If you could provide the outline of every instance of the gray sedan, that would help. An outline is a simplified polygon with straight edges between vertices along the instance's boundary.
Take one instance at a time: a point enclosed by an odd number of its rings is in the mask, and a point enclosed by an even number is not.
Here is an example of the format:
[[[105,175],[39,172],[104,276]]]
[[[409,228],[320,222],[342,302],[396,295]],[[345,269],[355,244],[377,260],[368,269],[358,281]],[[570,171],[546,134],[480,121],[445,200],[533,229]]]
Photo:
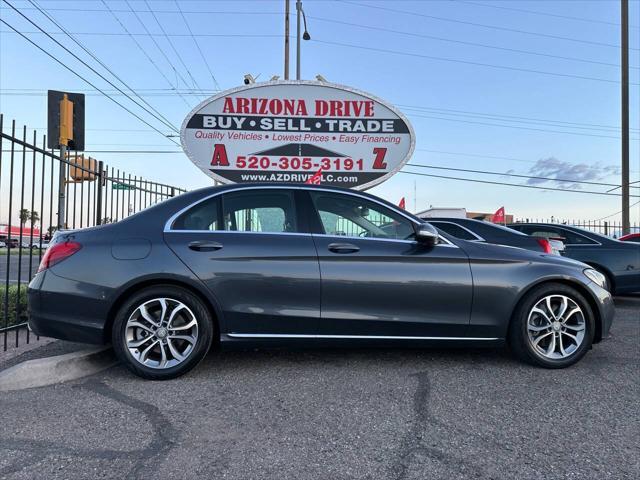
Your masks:
[[[136,374],[149,379],[170,379],[191,370],[206,354],[213,342],[223,347],[303,345],[405,344],[413,346],[470,345],[498,346],[508,343],[519,358],[542,367],[557,368],[573,365],[596,343],[607,337],[615,310],[603,276],[583,263],[539,252],[467,241],[439,234],[432,226],[389,203],[368,194],[324,186],[253,184],[206,188],[180,195],[114,224],[56,235],[29,287],[30,327],[38,334],[75,341],[112,344],[118,357]]]

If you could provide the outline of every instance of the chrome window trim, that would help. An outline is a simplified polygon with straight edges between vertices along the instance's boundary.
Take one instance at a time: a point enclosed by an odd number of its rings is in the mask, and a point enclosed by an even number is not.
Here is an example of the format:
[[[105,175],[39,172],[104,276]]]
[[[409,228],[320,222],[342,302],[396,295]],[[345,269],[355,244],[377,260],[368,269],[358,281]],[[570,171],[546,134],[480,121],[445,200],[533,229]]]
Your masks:
[[[466,231],[476,238],[473,240],[468,240],[462,239],[460,240],[471,241],[480,241],[484,242],[485,240],[484,238],[478,235],[464,226],[451,221],[434,220],[433,222],[427,222],[429,223],[433,225],[433,224],[444,223],[450,224],[458,227]],[[454,238],[459,238],[454,235],[451,234]],[[449,232],[444,232],[447,233]]]
[[[356,237],[344,235],[318,234],[314,233],[310,235],[312,235],[315,237],[329,237],[339,239],[349,239],[360,240],[377,241],[396,242],[410,244],[418,244],[417,240],[408,240],[388,238],[364,237]],[[444,237],[439,237],[444,241],[448,243],[444,244],[433,245],[435,246],[440,246],[458,248],[457,246],[451,243]]]
[[[165,230],[164,233],[179,233],[202,234],[246,234],[269,235],[278,235],[301,236],[311,236],[311,233],[293,232],[262,232],[244,231],[222,230]]]
[[[500,339],[496,337],[444,337],[422,336],[391,336],[369,335],[325,335],[303,334],[275,334],[253,333],[227,333],[226,335],[233,338],[260,338],[309,339],[355,339],[392,340],[434,340],[457,341],[495,341]]]
[[[165,224],[163,232],[166,233],[172,232],[177,233],[183,232],[190,233],[217,233],[221,232],[238,233],[256,233],[261,234],[268,233],[272,234],[303,235],[310,235],[309,233],[291,232],[245,232],[222,230],[175,230],[171,228],[176,219],[185,212],[199,204],[217,196],[237,191],[253,190],[258,189],[276,189],[285,190],[290,189],[294,190],[323,191],[334,193],[354,196],[377,204],[383,207],[391,210],[405,218],[415,225],[420,225],[414,219],[398,209],[389,206],[375,199],[366,197],[356,192],[352,191],[335,190],[330,188],[297,186],[284,186],[275,185],[249,186],[241,186],[216,192],[198,200],[183,208],[171,216]],[[450,246],[457,247],[444,237],[440,237]],[[344,238],[359,238],[363,239],[366,237],[349,237],[345,236]],[[406,240],[398,240],[404,242],[410,242]],[[369,240],[381,240],[371,238]],[[313,234],[316,235],[327,235],[325,234]],[[395,240],[397,239],[384,239],[387,240]]]

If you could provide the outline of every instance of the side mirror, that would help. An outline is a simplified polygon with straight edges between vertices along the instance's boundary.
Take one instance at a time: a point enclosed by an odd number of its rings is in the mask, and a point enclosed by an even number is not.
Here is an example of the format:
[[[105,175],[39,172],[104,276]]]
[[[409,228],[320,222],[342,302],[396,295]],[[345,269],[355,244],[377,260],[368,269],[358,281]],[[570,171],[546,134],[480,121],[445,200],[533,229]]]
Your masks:
[[[439,233],[435,227],[428,223],[423,223],[418,226],[416,233],[416,239],[419,243],[430,246],[435,246],[439,241]]]

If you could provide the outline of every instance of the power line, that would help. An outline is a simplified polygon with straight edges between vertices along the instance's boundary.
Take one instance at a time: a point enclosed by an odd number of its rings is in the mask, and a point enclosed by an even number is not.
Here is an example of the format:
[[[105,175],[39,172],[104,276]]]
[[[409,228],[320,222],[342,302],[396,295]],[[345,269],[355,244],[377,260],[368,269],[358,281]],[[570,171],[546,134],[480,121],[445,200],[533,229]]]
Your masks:
[[[88,64],[65,46],[43,31],[40,26],[13,6],[8,0],[2,0],[27,21],[47,35],[54,42],[79,61],[102,79],[112,86],[143,110],[173,130],[177,132],[177,129],[169,123],[165,123],[162,119],[139,103],[103,75]],[[6,25],[13,29],[10,25],[5,22]],[[24,38],[28,38],[26,36],[21,34]],[[14,29],[14,31],[18,31]]]
[[[498,120],[511,121],[524,120],[528,121],[519,123],[531,123],[536,124],[567,127],[570,128],[581,128],[606,131],[610,130],[619,131],[621,127],[620,126],[589,123],[573,122],[542,118],[521,116],[498,114],[483,112],[472,111],[421,106],[408,105],[404,104],[394,104],[398,107],[405,109],[411,109],[421,111],[435,111],[441,114],[449,114],[453,115],[462,114],[461,116],[465,116],[494,119]],[[631,128],[632,131],[640,131],[640,129]]]
[[[204,54],[196,38],[193,33],[187,20],[177,0],[174,0],[174,2],[179,11],[183,21],[188,30],[191,37],[201,57],[204,62],[209,73],[213,81],[215,87],[219,89],[220,87]]]
[[[456,119],[450,118],[416,114],[417,113],[408,113],[409,116],[421,118],[433,119],[454,122],[477,125],[490,126],[506,128],[522,130],[542,132],[562,134],[591,137],[604,138],[619,139],[619,136],[609,135],[604,135],[589,133],[574,132],[545,129],[512,125],[507,125],[467,120]],[[637,137],[631,140],[638,140]]]
[[[594,220],[596,222],[612,217],[618,215],[622,213],[622,210],[621,210],[617,212]],[[638,201],[628,207],[631,209],[635,206],[640,204],[640,201]]]
[[[518,184],[485,180],[456,177],[405,171],[402,170],[398,173],[413,175],[444,179],[451,180],[494,185],[506,186],[524,188],[572,193],[577,193],[598,195],[611,196],[620,196],[620,194],[609,193],[605,192],[581,190],[557,188],[558,187],[544,187],[532,185]],[[636,195],[631,195],[631,197],[639,197]]]
[[[525,9],[511,7],[507,7],[500,5],[487,4],[479,2],[463,0],[453,0],[459,3],[463,3],[488,8],[499,9],[509,11],[513,11],[535,15],[559,18],[584,22],[608,25],[618,27],[620,27],[620,23],[594,19],[590,19],[579,17],[544,12]],[[630,28],[640,28],[640,27],[630,25]]]
[[[276,15],[281,16],[285,12],[267,11],[251,11],[209,10],[182,10],[183,13],[188,14],[205,14],[226,15]],[[106,12],[107,10],[98,8],[94,9],[73,8],[63,7],[51,7],[46,10],[53,11],[82,12],[87,13],[93,13]],[[119,13],[148,13],[148,10],[126,9],[120,9],[114,8],[110,10]],[[180,13],[176,10],[156,10],[157,13]],[[35,10],[34,8],[24,7],[23,10]],[[1,11],[5,7],[0,7]]]
[[[573,38],[556,35],[510,28],[494,25],[490,25],[431,15],[421,13],[417,12],[361,3],[347,0],[343,0],[343,3],[361,7],[386,11],[436,20],[441,21],[468,25],[478,27],[497,30],[530,35],[574,42],[615,48],[619,49],[620,45]],[[640,50],[637,48],[629,48],[632,50]]]
[[[465,64],[467,65],[480,66],[505,70],[518,71],[528,73],[532,73],[567,78],[572,78],[584,80],[589,80],[614,84],[619,84],[619,81],[587,76],[546,71],[537,70],[478,62],[462,60],[436,56],[426,55],[402,51],[392,50],[366,46],[349,44],[338,42],[319,40],[312,38],[310,41],[322,44],[352,48],[404,56],[414,57],[440,61]],[[629,83],[635,86],[640,85],[640,83]]]
[[[620,130],[620,126],[591,123],[574,122],[545,118],[522,116],[499,114],[495,113],[442,108],[395,103],[396,106],[405,111],[409,110],[442,115],[448,115],[495,120],[507,122],[579,129],[601,131],[607,132]],[[139,88],[135,90],[142,96],[171,96],[176,94],[181,95],[214,95],[220,92],[213,89],[207,90],[163,88],[151,89]],[[46,90],[31,88],[0,88],[0,95],[27,96],[37,96],[46,95]],[[117,91],[104,89],[113,95],[118,95]],[[76,90],[91,94],[92,90]],[[631,132],[640,132],[640,129],[631,128]]]
[[[7,26],[45,54],[58,63],[70,72],[85,82],[111,100],[126,111],[164,137],[167,138],[164,132],[161,131],[125,106],[101,90],[101,89],[66,65],[53,55],[16,29],[0,17],[0,22]],[[179,146],[179,144],[173,139],[169,138],[168,140]]]
[[[35,7],[74,42],[88,54],[106,70],[135,95],[146,105],[157,114],[156,118],[173,130],[177,132],[177,128],[172,124],[173,123],[148,102],[144,99],[119,76],[110,68],[101,61],[96,55],[80,42],[50,15],[32,0],[28,1]]]
[[[454,152],[437,150],[418,148],[415,149],[418,151],[432,153],[473,158],[478,158],[510,161],[527,163],[532,164],[536,164],[537,160],[530,160],[506,156],[493,155],[477,154],[465,152]],[[603,165],[605,166],[587,165],[585,164],[580,167],[592,170],[600,171],[604,167],[619,167],[616,165]],[[631,173],[638,173],[638,170],[632,170]]]
[[[182,65],[190,79],[192,80],[194,86],[195,86],[199,89],[201,88],[191,73],[190,69],[186,65],[182,57],[177,50],[173,42],[167,34],[152,8],[149,4],[147,0],[144,0],[144,2],[155,21],[168,42],[179,61]],[[129,3],[129,0],[126,1]]]
[[[157,49],[158,49],[172,69],[175,75],[181,79],[186,86],[189,86],[185,79],[182,76],[175,67],[174,65],[156,40],[154,36],[151,35],[146,25],[142,20],[138,14],[134,11],[129,2],[129,0],[125,0],[127,5],[138,21],[142,26],[145,31],[149,35]],[[178,82],[176,80],[176,87]]]
[[[170,86],[173,86],[171,82],[168,78],[151,57],[148,53],[137,40],[129,31],[123,23],[115,13],[108,5],[105,0],[102,0],[102,2],[117,22],[123,29],[126,33],[132,40],[138,48],[148,60],[160,74]],[[189,107],[192,107],[183,96],[179,94],[185,104]]]
[[[464,45],[498,50],[510,52],[552,58],[615,67],[620,68],[619,64],[612,63],[580,58],[557,55],[546,53],[485,44],[435,36],[422,34],[414,32],[391,29],[331,19],[319,17],[309,16],[308,18],[318,21],[357,27],[372,30],[434,40]],[[633,69],[640,69],[640,67],[632,66]]]
[[[506,176],[517,178],[522,178],[536,180],[551,181],[560,183],[583,184],[601,186],[615,187],[619,188],[620,186],[615,184],[580,180],[552,178],[554,177],[533,176],[520,174],[498,172],[492,171],[467,169],[429,165],[406,163],[407,166],[440,170],[445,170],[489,175]]]
[[[168,33],[165,35],[157,33],[133,33],[111,32],[104,32],[88,31],[86,32],[70,32],[71,34],[79,36],[125,36],[130,35],[134,37],[174,37],[178,38],[185,37],[191,37],[191,35],[187,33]],[[192,35],[196,37],[209,38],[282,38],[284,34],[263,34],[241,33],[236,34],[232,33],[198,33]],[[48,31],[46,33],[53,35],[64,35],[64,33]],[[24,33],[31,34],[39,34],[42,32],[34,31],[24,31]],[[14,32],[5,30],[0,32],[4,34],[9,34]],[[32,9],[22,8],[22,10],[36,10]],[[54,9],[47,9],[50,11]]]

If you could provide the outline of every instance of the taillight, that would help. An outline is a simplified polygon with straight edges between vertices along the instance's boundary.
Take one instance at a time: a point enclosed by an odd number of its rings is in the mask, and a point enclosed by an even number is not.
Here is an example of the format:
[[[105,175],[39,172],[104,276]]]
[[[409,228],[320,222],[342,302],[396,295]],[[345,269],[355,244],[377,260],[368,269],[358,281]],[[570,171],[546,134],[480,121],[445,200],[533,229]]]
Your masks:
[[[47,269],[69,257],[81,249],[82,247],[80,243],[72,241],[65,241],[67,242],[57,243],[50,246],[46,251],[39,265],[37,272],[40,272]]]
[[[540,238],[536,239],[538,243],[543,249],[544,253],[550,254],[553,252],[552,249],[550,241],[547,239]]]

